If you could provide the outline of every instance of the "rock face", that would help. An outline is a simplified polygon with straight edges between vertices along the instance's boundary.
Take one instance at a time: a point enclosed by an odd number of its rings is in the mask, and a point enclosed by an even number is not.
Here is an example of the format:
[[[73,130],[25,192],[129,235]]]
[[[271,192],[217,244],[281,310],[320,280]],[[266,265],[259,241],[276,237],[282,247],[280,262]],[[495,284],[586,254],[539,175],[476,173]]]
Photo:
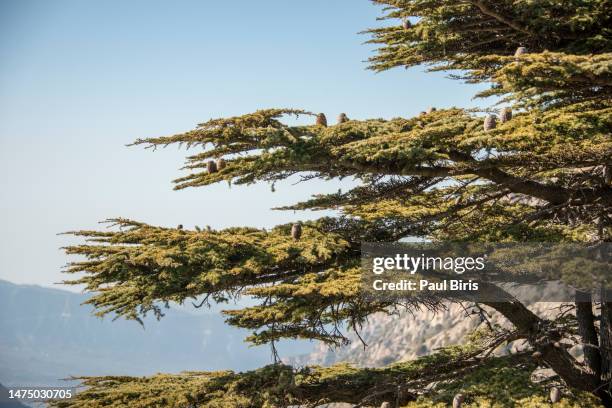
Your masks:
[[[360,332],[361,336],[367,344],[365,348],[354,332],[348,335],[351,341],[348,346],[334,349],[320,343],[311,354],[291,360],[291,363],[306,364],[331,365],[340,362],[346,362],[365,367],[381,367],[394,362],[408,360],[434,352],[438,348],[461,343],[467,335],[479,325],[481,319],[476,315],[468,315],[460,304],[448,304],[446,310],[435,313],[425,309],[418,310],[411,314],[406,312],[399,316],[395,315],[377,314],[372,316]],[[538,315],[550,317],[558,312],[558,303],[535,303],[527,301],[530,309]],[[498,351],[499,355],[506,352],[525,349],[526,345],[521,342],[515,342]],[[506,327],[509,323],[501,316],[493,314],[491,320]],[[573,349],[569,351],[575,355],[580,355],[582,351]]]
[[[314,352],[305,358],[304,363],[330,365],[343,360],[360,366],[381,367],[396,361],[407,360],[430,353],[436,348],[459,343],[480,321],[476,318],[467,318],[463,308],[457,304],[450,304],[446,310],[437,313],[427,310],[416,311],[413,315],[406,313],[400,316],[382,314],[377,314],[371,317],[368,324],[364,326],[360,334],[368,345],[365,350],[361,342],[355,334],[350,334],[351,344],[343,348],[331,349],[324,345],[319,345]]]

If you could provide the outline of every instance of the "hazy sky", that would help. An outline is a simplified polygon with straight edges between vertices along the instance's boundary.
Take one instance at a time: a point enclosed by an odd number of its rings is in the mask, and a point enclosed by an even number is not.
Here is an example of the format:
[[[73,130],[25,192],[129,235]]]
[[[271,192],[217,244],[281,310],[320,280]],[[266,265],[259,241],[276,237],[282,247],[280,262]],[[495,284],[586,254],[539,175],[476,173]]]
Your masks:
[[[233,225],[267,226],[320,215],[270,211],[270,207],[291,203],[321,190],[334,191],[338,186],[312,182],[295,186],[285,182],[272,193],[268,184],[228,189],[226,185],[174,192],[170,181],[178,176],[185,152],[173,147],[155,152],[125,145],[138,137],[158,136],[184,131],[210,118],[242,114],[266,107],[293,107],[326,113],[332,121],[342,111],[355,118],[411,116],[431,105],[440,107],[473,105],[474,88],[414,69],[398,69],[378,74],[364,69],[373,47],[363,44],[367,37],[357,32],[376,25],[382,9],[365,0],[270,1],[170,1],[0,0],[0,172],[1,176],[0,211],[2,230],[0,253],[0,278],[15,282],[49,285],[64,278],[60,272],[67,259],[59,248],[71,241],[56,233],[72,229],[97,227],[97,221],[110,217],[127,217],[155,224],[173,226],[182,223],[191,229],[194,224],[221,227]]]

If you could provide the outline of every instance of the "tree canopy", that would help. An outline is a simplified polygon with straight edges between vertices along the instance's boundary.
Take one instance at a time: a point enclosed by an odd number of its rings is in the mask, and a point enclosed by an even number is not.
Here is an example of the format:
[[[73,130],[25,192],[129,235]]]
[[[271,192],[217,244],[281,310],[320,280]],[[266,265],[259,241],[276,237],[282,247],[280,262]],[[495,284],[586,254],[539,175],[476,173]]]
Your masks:
[[[361,242],[393,242],[411,236],[433,241],[516,242],[610,242],[612,219],[612,3],[605,0],[502,0],[376,0],[385,7],[384,26],[365,31],[379,48],[368,64],[375,71],[424,65],[433,71],[447,71],[453,79],[489,85],[476,96],[493,105],[474,111],[452,106],[426,110],[416,117],[360,120],[343,117],[336,125],[302,109],[267,109],[235,117],[210,120],[183,134],[135,140],[134,145],[154,148],[177,144],[195,151],[185,159],[185,174],[174,181],[177,190],[223,182],[242,184],[280,181],[296,175],[305,179],[356,178],[360,185],[281,208],[285,210],[337,210],[337,216],[301,223],[298,240],[289,223],[268,230],[240,227],[219,230],[158,227],[127,219],[110,219],[116,229],[71,231],[85,242],[67,247],[66,253],[83,257],[69,264],[66,272],[80,274],[66,284],[84,285],[98,314],[138,320],[149,311],[161,318],[165,302],[223,302],[247,295],[259,301],[256,305],[226,312],[228,323],[254,332],[248,339],[256,344],[272,343],[283,338],[317,339],[337,346],[347,342],[346,330],[358,330],[370,314],[404,309],[443,308],[445,299],[424,296],[403,302],[365,300],[360,292]],[[343,401],[366,405],[388,401],[393,391],[401,404],[417,407],[449,402],[460,390],[472,406],[545,406],[546,388],[531,385],[527,374],[537,366],[552,367],[558,387],[566,387],[564,407],[581,400],[612,406],[609,382],[612,365],[610,304],[588,300],[575,303],[576,311],[569,319],[546,320],[516,301],[482,305],[503,315],[513,324],[513,330],[498,328],[487,332],[479,344],[376,370],[342,367],[294,369],[278,364],[248,373],[194,373],[138,379],[122,377],[84,378],[88,390],[59,406],[149,406],[153,405],[265,407]],[[525,339],[532,349],[527,353],[494,358],[490,351],[504,342]],[[495,402],[498,389],[483,379],[487,377],[520,382],[520,391],[504,393],[507,402]],[[560,344],[592,344],[583,362],[570,355]],[[282,120],[290,115],[312,117],[313,125],[288,125]],[[426,376],[435,361],[437,376]],[[457,374],[470,372],[463,384]]]

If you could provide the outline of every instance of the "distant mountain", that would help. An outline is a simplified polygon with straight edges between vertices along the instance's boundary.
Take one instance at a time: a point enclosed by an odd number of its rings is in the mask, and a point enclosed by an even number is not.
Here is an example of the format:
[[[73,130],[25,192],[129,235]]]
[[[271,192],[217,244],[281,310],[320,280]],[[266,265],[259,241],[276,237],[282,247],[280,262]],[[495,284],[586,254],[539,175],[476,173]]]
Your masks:
[[[62,379],[70,376],[115,374],[124,375],[145,375],[160,372],[177,372],[185,370],[219,370],[223,369],[244,370],[255,368],[272,362],[269,347],[251,347],[242,340],[250,333],[227,326],[218,312],[189,313],[183,310],[169,308],[165,317],[158,321],[153,318],[146,318],[144,329],[136,322],[122,320],[100,319],[92,315],[90,306],[80,306],[88,298],[84,295],[62,290],[29,285],[18,285],[0,280],[0,383],[6,386],[41,385],[67,385]],[[312,348],[311,343],[297,342],[288,342],[279,346],[281,356],[297,355],[309,352]]]
[[[359,338],[352,331],[347,333],[351,342],[348,346],[339,348],[331,348],[320,343],[311,354],[291,359],[294,364],[302,365],[306,364],[331,365],[340,362],[349,362],[360,366],[381,367],[397,361],[408,360],[431,353],[436,349],[445,346],[461,343],[466,335],[474,329],[478,323],[477,319],[466,316],[464,311],[459,304],[450,304],[448,308],[437,313],[424,309],[398,315],[390,315],[381,313],[370,316],[367,322],[360,331],[360,337],[368,344],[365,348]]]
[[[317,345],[312,353],[290,359],[291,363],[299,365],[311,364],[330,365],[340,362],[348,362],[359,366],[380,367],[394,362],[410,360],[432,353],[441,347],[463,343],[466,336],[476,328],[480,322],[477,316],[468,314],[462,304],[448,303],[445,309],[435,313],[424,308],[402,313],[398,315],[380,313],[370,316],[360,331],[360,336],[368,346],[364,348],[360,338],[350,331],[347,335],[351,342],[347,347],[331,348],[321,343]],[[529,292],[523,292],[525,303],[532,311],[542,317],[552,318],[559,310],[560,303],[536,302],[536,299],[542,299],[541,293],[536,289]],[[526,347],[523,342],[519,340],[497,351],[501,353]],[[492,314],[491,321],[496,324],[508,326],[507,320],[498,314]],[[582,356],[582,350],[578,347],[568,350],[577,357]]]
[[[9,392],[6,388],[1,385],[0,386],[0,408],[27,408],[27,406],[23,404],[16,400],[10,398]]]

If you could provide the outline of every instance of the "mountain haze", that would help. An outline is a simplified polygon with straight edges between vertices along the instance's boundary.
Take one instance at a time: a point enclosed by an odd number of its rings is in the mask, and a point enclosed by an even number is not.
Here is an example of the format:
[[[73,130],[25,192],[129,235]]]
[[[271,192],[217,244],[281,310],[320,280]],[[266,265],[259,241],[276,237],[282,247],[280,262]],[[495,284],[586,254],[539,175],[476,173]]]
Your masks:
[[[152,318],[146,318],[144,328],[134,321],[99,319],[91,314],[91,307],[80,304],[88,298],[84,295],[62,290],[29,285],[17,285],[0,279],[0,380],[0,384],[7,386],[40,385],[65,385],[63,378],[80,375],[146,375],[161,372],[177,372],[185,370],[245,370],[271,363],[271,354],[268,347],[251,347],[243,341],[249,332],[227,326],[219,313],[201,309],[196,314],[172,308],[166,311],[166,316],[159,321]],[[287,344],[280,345],[281,356],[307,353],[312,347],[309,343]]]

